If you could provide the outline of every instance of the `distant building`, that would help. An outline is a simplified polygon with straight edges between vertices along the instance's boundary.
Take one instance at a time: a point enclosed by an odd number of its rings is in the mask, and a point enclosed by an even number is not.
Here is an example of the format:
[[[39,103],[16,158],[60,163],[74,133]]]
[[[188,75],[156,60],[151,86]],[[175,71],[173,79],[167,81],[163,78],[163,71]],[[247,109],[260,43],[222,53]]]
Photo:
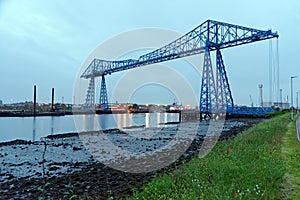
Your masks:
[[[281,102],[283,103],[279,102],[272,102],[274,103],[268,102],[263,102],[263,107],[273,107],[271,106],[277,107],[281,109],[289,109],[290,107],[290,103],[286,102]]]
[[[274,106],[277,107],[279,107],[281,109],[290,109],[290,103],[286,102],[281,103],[277,102],[274,102]]]
[[[0,100],[0,106],[3,106],[3,102],[4,101]]]

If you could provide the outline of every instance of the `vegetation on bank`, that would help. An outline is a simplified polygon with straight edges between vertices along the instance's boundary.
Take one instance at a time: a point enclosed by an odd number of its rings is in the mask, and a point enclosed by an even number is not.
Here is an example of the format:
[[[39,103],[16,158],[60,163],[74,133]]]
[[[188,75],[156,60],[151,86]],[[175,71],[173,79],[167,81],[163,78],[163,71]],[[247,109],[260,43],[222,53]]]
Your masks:
[[[222,141],[216,144],[213,150],[204,158],[200,158],[197,156],[189,162],[184,164],[178,169],[168,174],[160,175],[152,180],[150,183],[143,187],[141,192],[135,191],[133,196],[129,199],[227,199],[279,199],[283,198],[282,188],[286,188],[284,176],[286,169],[286,160],[282,153],[282,144],[283,137],[288,130],[288,126],[290,122],[288,113],[283,115],[274,117],[247,130],[228,141]],[[285,150],[295,156],[288,161],[292,169],[296,170],[295,166],[299,166],[299,152],[294,153],[288,149]],[[288,176],[292,179],[297,176]]]

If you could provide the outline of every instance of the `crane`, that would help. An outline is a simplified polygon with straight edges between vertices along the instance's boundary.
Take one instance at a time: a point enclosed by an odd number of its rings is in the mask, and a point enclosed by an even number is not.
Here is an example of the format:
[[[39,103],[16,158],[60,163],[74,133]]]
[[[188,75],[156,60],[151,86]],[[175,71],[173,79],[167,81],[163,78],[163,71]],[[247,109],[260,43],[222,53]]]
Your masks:
[[[251,104],[251,107],[255,106],[254,105],[253,100],[251,95],[249,95]]]
[[[268,112],[268,110],[246,109],[235,108],[221,52],[222,49],[279,37],[279,35],[271,30],[260,30],[213,20],[208,20],[203,23],[186,34],[165,46],[140,56],[136,59],[117,60],[113,61],[97,59],[93,59],[81,76],[81,78],[91,79],[90,80],[87,92],[85,105],[89,107],[93,106],[95,102],[95,77],[102,77],[99,103],[103,109],[108,109],[108,100],[105,80],[105,76],[121,71],[127,70],[152,64],[180,58],[197,54],[204,53],[204,61],[202,75],[200,98],[200,104],[199,108],[202,118],[211,118],[212,114],[222,112],[233,114],[258,114]],[[212,51],[216,51],[216,80],[214,79],[210,53]]]

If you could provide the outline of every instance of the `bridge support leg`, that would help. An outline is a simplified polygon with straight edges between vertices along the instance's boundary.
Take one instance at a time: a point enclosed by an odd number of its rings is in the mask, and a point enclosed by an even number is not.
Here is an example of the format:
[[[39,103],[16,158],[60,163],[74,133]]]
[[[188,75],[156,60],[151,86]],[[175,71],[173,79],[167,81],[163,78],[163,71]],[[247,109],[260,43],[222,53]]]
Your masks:
[[[204,60],[203,69],[202,82],[200,96],[200,120],[208,120],[214,117],[213,116],[213,115],[216,111],[216,93],[214,79],[212,66],[210,52],[208,48],[205,49]]]
[[[103,110],[108,110],[109,106],[108,108],[108,99],[106,86],[105,77],[106,76],[102,75],[101,85],[100,94],[99,103],[101,106]]]
[[[234,104],[230,88],[228,80],[226,73],[225,66],[222,57],[221,52],[218,48],[217,50],[216,55],[216,62],[217,68],[216,72],[217,86],[216,84],[217,92],[217,100],[218,112],[220,113],[224,113],[229,112],[234,109]]]
[[[95,78],[93,77],[91,77],[88,88],[86,97],[85,106],[88,109],[92,109],[96,108],[94,106],[95,101],[94,103],[95,93]]]

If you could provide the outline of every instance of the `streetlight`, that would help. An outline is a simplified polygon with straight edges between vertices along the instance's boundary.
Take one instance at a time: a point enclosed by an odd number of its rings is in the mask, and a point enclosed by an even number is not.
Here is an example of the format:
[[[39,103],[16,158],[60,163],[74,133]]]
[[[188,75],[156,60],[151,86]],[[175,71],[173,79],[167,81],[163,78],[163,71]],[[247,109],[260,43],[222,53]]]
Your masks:
[[[292,76],[290,77],[291,79],[291,120],[295,119],[294,118],[293,107],[293,79],[298,77],[296,76]]]
[[[282,89],[280,89],[280,108],[283,109],[283,105],[282,96]]]
[[[298,95],[300,91],[300,90],[298,91],[297,92],[297,96],[296,101],[297,105],[296,109],[297,107],[297,112],[299,108],[298,105]]]

